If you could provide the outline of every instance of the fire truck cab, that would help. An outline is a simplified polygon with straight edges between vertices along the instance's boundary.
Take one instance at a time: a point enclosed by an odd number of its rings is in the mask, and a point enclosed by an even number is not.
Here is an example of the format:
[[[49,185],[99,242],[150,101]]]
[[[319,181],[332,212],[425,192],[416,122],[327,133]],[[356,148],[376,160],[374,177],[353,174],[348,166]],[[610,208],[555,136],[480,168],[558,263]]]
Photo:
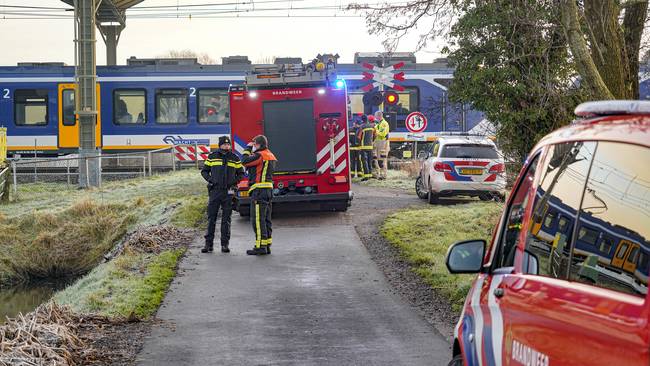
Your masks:
[[[229,90],[231,130],[235,151],[241,154],[253,137],[262,134],[268,138],[269,148],[278,159],[274,176],[274,203],[292,203],[297,210],[315,210],[345,211],[350,206],[352,198],[349,157],[347,112],[347,94],[345,82],[336,78],[335,62],[331,60],[324,62],[318,59],[309,64],[256,65],[246,76],[244,85],[232,85]],[[236,198],[236,209],[243,216],[249,215],[250,203],[247,179],[240,183]]]

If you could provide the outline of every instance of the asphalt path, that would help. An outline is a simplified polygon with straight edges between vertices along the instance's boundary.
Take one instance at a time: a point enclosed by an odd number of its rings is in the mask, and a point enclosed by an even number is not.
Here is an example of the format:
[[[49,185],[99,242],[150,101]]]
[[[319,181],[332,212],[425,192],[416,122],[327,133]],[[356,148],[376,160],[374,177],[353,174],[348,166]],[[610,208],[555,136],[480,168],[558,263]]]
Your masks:
[[[319,213],[279,216],[274,219],[274,242],[272,255],[256,257],[247,256],[244,251],[252,246],[253,236],[249,221],[233,216],[231,253],[200,254],[201,240],[197,239],[180,265],[179,275],[174,281],[157,315],[162,325],[154,327],[138,357],[138,365],[446,365],[451,355],[449,342],[427,322],[419,311],[395,293],[359,239],[352,215],[364,215],[357,210],[350,213]],[[363,210],[363,197],[356,197],[357,203]]]

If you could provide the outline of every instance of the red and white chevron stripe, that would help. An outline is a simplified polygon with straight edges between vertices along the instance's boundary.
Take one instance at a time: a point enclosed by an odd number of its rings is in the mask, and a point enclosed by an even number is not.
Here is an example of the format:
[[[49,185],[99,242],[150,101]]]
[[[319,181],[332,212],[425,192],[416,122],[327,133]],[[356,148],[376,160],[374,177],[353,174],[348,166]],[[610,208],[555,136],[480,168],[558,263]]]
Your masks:
[[[342,172],[347,166],[347,156],[348,156],[346,140],[344,138],[346,135],[346,131],[342,130],[334,139],[334,163],[335,168],[330,172],[337,174]],[[317,154],[317,167],[318,165],[317,173],[322,174],[329,170],[331,166],[331,157],[330,146],[328,142]]]
[[[207,160],[208,156],[210,152],[210,147],[207,145],[199,145],[195,146],[187,145],[182,146],[174,146],[176,159],[179,161],[196,161],[198,155],[198,160],[201,161]],[[196,153],[198,148],[198,154]]]

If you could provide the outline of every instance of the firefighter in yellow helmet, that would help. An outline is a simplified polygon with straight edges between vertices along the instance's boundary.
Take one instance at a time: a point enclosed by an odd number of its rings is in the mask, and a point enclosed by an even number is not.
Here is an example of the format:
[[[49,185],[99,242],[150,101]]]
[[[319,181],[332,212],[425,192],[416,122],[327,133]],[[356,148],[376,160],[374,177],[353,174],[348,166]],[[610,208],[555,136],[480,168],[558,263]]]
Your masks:
[[[387,179],[387,174],[389,146],[388,136],[390,127],[387,121],[383,118],[383,114],[380,110],[375,113],[375,123],[376,121],[375,129],[374,154],[377,158],[377,179]]]

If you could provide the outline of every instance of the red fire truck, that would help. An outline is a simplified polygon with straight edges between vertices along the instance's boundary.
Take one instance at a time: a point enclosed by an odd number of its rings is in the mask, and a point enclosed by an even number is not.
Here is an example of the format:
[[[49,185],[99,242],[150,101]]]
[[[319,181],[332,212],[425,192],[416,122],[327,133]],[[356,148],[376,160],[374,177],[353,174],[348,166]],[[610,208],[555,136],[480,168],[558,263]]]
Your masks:
[[[316,60],[310,64],[292,64],[256,66],[247,74],[244,85],[231,86],[229,92],[230,104],[231,134],[236,152],[241,153],[254,136],[262,134],[268,137],[270,149],[278,159],[274,180],[274,203],[293,203],[292,207],[296,209],[345,211],[350,206],[352,198],[349,157],[347,112],[347,94],[345,82],[336,78],[335,63]],[[250,200],[248,196],[248,181],[240,183],[236,199],[236,209],[243,217],[249,214]]]

